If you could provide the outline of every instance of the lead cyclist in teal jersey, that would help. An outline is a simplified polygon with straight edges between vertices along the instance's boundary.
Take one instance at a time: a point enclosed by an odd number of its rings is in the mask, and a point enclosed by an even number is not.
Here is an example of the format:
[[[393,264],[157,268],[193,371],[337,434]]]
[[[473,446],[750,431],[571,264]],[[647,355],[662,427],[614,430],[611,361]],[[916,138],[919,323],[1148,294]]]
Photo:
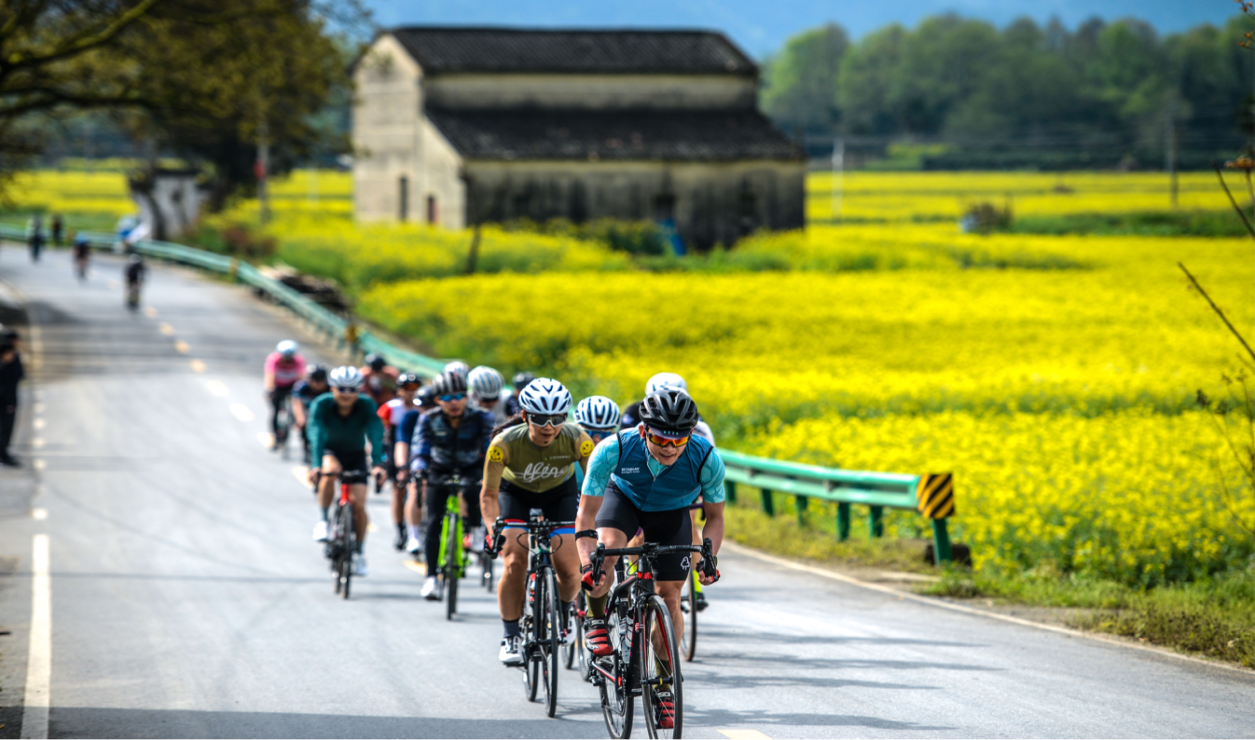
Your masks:
[[[646,541],[664,546],[693,544],[688,509],[701,495],[707,519],[703,535],[711,540],[714,554],[719,552],[724,534],[724,465],[716,449],[706,440],[693,434],[698,418],[697,406],[685,392],[667,388],[648,396],[640,405],[640,422],[637,428],[623,431],[597,445],[591,457],[576,522],[576,539],[591,613],[584,630],[591,652],[600,656],[611,653],[604,620],[610,578],[616,558],[606,557],[602,580],[593,584],[590,561],[599,541],[609,549],[622,548],[640,528]],[[675,553],[657,558],[655,574],[657,592],[667,604],[679,639],[684,623],[680,610],[680,591],[692,565],[689,555]],[[720,578],[717,571],[714,577],[701,576],[700,581],[707,586]]]

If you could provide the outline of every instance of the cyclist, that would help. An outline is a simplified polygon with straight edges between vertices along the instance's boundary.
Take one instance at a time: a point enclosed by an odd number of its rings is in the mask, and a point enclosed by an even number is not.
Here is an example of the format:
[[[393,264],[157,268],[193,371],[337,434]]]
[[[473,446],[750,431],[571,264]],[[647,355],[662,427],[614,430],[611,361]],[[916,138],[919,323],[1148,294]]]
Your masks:
[[[441,373],[451,373],[459,375],[465,383],[468,379],[470,369],[469,365],[463,361],[459,360],[454,360],[446,364]]]
[[[592,396],[582,400],[576,407],[574,414],[575,422],[588,434],[595,445],[600,443],[605,438],[613,435],[618,429],[621,417],[620,409],[613,400],[603,396]],[[583,472],[581,468],[576,468],[577,486],[582,489],[583,483]]]
[[[439,599],[436,565],[439,561],[441,525],[449,493],[448,488],[437,483],[455,474],[468,484],[477,483],[480,477],[493,426],[492,419],[487,413],[469,408],[464,378],[455,372],[446,372],[434,379],[431,386],[438,408],[423,414],[416,425],[411,444],[411,472],[425,502],[426,529],[424,547],[428,573],[420,595],[429,600]],[[464,497],[466,529],[472,533],[472,546],[482,547],[483,535],[475,530],[482,526],[479,503],[472,494]],[[412,520],[418,504],[413,496],[410,506]],[[417,538],[406,546],[414,552],[418,549]]]
[[[90,245],[86,236],[82,234],[77,234],[73,241],[73,256],[76,273],[80,280],[86,280],[89,265],[91,252]]]
[[[360,369],[364,382],[365,393],[373,399],[377,406],[381,406],[396,397],[396,386],[400,372],[397,368],[387,365],[386,359],[382,355],[376,354],[370,354],[365,357],[366,365]]]
[[[501,374],[493,368],[485,366],[479,366],[470,371],[468,378],[468,385],[471,405],[475,408],[489,413],[493,418],[495,424],[500,424],[506,420],[505,405],[501,400],[503,381]]]
[[[437,407],[431,384],[420,388],[416,396],[415,407],[406,412],[402,419],[398,433],[395,451],[400,478],[405,481],[407,488],[407,500],[405,511],[408,537],[405,550],[414,555],[418,555],[422,550],[422,543],[425,539],[421,532],[423,522],[421,492],[409,470],[411,442],[418,422],[423,414]]]
[[[270,423],[273,437],[272,450],[279,449],[281,440],[278,424],[278,417],[285,401],[291,396],[295,384],[304,378],[306,371],[305,359],[298,352],[298,344],[291,340],[282,340],[276,346],[276,350],[268,355],[264,364],[264,391],[271,404],[271,416]]]
[[[140,294],[147,271],[142,255],[138,253],[131,253],[124,274],[126,285],[126,304],[133,309],[138,307],[140,300]]]
[[[515,374],[512,380],[513,386],[513,391],[506,398],[504,404],[505,415],[509,418],[520,414],[522,409],[519,403],[519,395],[525,387],[533,381],[535,377],[531,372],[522,371]]]
[[[309,458],[309,442],[307,432],[309,410],[314,400],[323,394],[331,391],[328,382],[328,369],[323,365],[319,364],[310,368],[305,379],[297,382],[293,387],[292,396],[292,410],[295,426],[302,441],[305,460]]]
[[[329,373],[330,394],[324,394],[315,400],[309,412],[309,432],[311,448],[309,481],[316,486],[321,518],[314,526],[313,538],[320,542],[327,540],[329,511],[336,489],[335,475],[341,471],[367,470],[366,442],[370,443],[371,471],[378,481],[385,474],[384,463],[387,458],[383,444],[382,425],[377,417],[375,402],[360,392],[364,379],[356,367],[342,366]],[[363,550],[368,524],[366,504],[366,484],[354,484],[350,489],[357,540],[357,551],[353,557],[354,573],[360,576],[367,576],[367,565]]]
[[[519,394],[523,423],[507,428],[494,438],[488,450],[481,493],[481,503],[486,521],[492,523],[500,516],[507,520],[506,529],[512,528],[510,523],[527,522],[530,509],[541,509],[545,518],[551,521],[574,521],[580,492],[576,486],[573,469],[577,463],[586,470],[594,445],[588,434],[577,425],[565,420],[573,401],[569,392],[559,381],[540,377],[527,384]],[[505,536],[504,565],[498,588],[498,599],[504,630],[499,659],[507,665],[520,665],[523,661],[520,629],[527,564],[527,548],[518,537]],[[579,588],[578,559],[569,537],[573,530],[563,527],[553,531],[553,561],[558,580],[564,625],[563,640],[567,640],[566,617]]]
[[[724,464],[712,444],[693,433],[699,416],[697,406],[687,394],[671,388],[648,395],[639,407],[640,422],[634,430],[621,431],[597,447],[589,465],[578,514],[576,541],[580,558],[583,587],[589,591],[589,614],[584,625],[589,649],[598,657],[612,653],[605,622],[606,605],[611,584],[604,572],[600,581],[593,583],[590,560],[599,540],[609,549],[620,548],[641,528],[645,541],[667,546],[692,544],[693,531],[688,518],[689,506],[701,495],[707,518],[704,535],[712,540],[713,552],[717,555],[724,535]],[[655,575],[657,591],[669,608],[678,639],[684,627],[679,601],[684,580],[689,577],[690,557],[680,552],[658,557]],[[699,576],[706,586],[719,579],[718,571],[714,577]],[[613,572],[614,558],[605,558],[605,572]]]
[[[408,458],[408,438],[406,438],[405,450],[399,449],[399,432],[401,423],[408,412],[417,408],[414,402],[420,383],[418,376],[410,373],[401,373],[397,380],[397,397],[378,407],[378,415],[384,427],[385,447],[393,452],[387,465],[387,479],[392,482],[391,511],[395,533],[394,548],[399,551],[405,548],[407,533],[404,514],[406,500],[405,477],[401,473],[404,463]],[[404,456],[398,457],[398,452],[406,452]]]

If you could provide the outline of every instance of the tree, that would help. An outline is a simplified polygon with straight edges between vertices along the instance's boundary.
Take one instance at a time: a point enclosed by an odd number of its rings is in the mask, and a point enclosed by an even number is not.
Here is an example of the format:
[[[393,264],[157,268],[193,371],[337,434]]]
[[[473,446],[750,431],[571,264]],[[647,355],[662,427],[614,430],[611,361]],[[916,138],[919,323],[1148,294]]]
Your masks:
[[[769,62],[766,69],[766,85],[762,94],[763,106],[768,115],[787,128],[800,127],[812,133],[832,133],[842,117],[837,100],[837,81],[842,60],[849,46],[848,37],[844,29],[832,22],[822,27],[792,37],[778,56]]]
[[[893,81],[897,78],[903,50],[908,32],[900,25],[894,24],[869,35],[850,49],[841,67],[838,79],[837,96],[847,132],[857,134],[891,134],[903,130],[904,124],[888,103],[888,94]]]

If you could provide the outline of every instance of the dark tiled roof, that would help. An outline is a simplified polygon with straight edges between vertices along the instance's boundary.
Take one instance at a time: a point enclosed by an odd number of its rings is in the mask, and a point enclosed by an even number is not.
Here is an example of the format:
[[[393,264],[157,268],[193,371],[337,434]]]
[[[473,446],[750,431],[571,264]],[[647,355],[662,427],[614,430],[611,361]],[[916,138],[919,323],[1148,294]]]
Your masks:
[[[611,160],[729,161],[753,159],[802,160],[803,153],[759,112],[752,109],[714,110],[616,110],[610,111],[527,109],[464,110],[428,109],[427,114],[452,145],[467,159],[496,160]]]
[[[428,73],[455,72],[644,73],[721,74],[757,75],[755,64],[722,34],[706,31],[603,30],[529,30],[500,28],[410,27],[393,29],[392,33]]]

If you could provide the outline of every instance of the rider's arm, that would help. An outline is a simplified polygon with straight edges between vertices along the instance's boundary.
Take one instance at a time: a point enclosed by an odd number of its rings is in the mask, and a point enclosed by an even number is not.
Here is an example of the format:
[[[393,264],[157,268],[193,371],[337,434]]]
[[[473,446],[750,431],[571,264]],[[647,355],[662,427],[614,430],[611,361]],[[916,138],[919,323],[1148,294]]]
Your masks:
[[[724,514],[725,490],[724,484],[725,468],[722,460],[717,451],[712,450],[702,467],[700,478],[703,501],[703,507],[706,517],[706,521],[703,527],[703,537],[711,539],[713,552],[717,554],[720,550],[725,528]]]
[[[490,444],[485,459],[484,473],[480,496],[481,510],[485,524],[491,529],[500,513],[498,496],[503,473],[509,461],[508,456],[508,449],[502,444]]]
[[[432,446],[428,426],[430,422],[428,417],[424,415],[417,420],[410,443],[410,462],[411,472],[417,477],[422,477],[429,466]]]
[[[619,440],[617,436],[607,440],[593,450],[585,470],[585,478],[576,521],[576,532],[596,529],[596,520],[610,476],[618,462],[619,454]],[[596,548],[597,538],[579,538],[576,542],[582,566],[589,564],[591,554]]]
[[[335,404],[334,399],[327,394],[318,398],[310,408],[309,423],[306,431],[310,442],[310,453],[311,457],[309,462],[311,469],[321,467],[326,441],[326,434],[322,420],[324,411],[328,404]]]
[[[387,454],[383,440],[383,425],[376,413],[376,405],[368,398],[359,397],[359,405],[363,400],[367,402],[364,406],[367,418],[366,427],[366,435],[370,443],[373,466],[382,466],[386,460]]]
[[[263,385],[265,391],[270,392],[275,389],[275,370],[278,358],[278,353],[272,353],[265,359],[264,370],[264,381]]]

